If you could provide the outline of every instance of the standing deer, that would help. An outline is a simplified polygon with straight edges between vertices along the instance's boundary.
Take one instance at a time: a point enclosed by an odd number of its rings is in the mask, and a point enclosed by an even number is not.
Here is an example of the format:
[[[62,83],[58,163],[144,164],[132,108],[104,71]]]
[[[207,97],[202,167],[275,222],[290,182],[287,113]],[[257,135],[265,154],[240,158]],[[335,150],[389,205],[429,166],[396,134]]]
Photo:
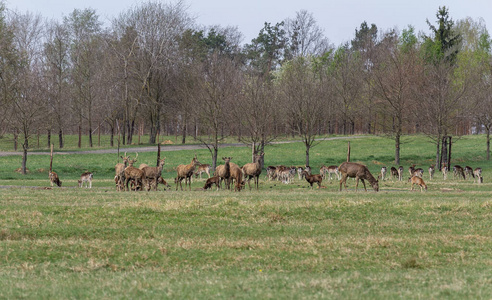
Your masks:
[[[397,179],[399,178],[399,174],[398,170],[394,167],[391,167],[390,171],[391,173],[391,177],[393,178],[397,178]]]
[[[446,180],[447,178],[448,169],[446,165],[447,164],[443,164],[441,168],[441,171],[443,175],[443,180]]]
[[[127,166],[129,158],[125,152],[124,156],[119,156],[123,159],[123,163],[117,163],[115,166],[115,179],[117,191],[125,190],[124,189],[124,180],[125,182],[124,173],[125,169]]]
[[[435,166],[434,164],[430,166],[428,170],[429,174],[430,180],[432,180],[435,172]]]
[[[178,190],[178,183],[181,188],[181,190],[183,190],[182,185],[182,180],[185,179],[185,189],[188,183],[189,187],[189,190],[191,190],[191,178],[195,169],[197,165],[201,165],[197,158],[196,153],[195,156],[192,160],[190,164],[186,165],[179,165],[176,170],[177,170],[177,176],[175,181],[176,183],[176,190]]]
[[[165,158],[159,160],[159,165],[155,167],[146,166],[140,169],[142,170],[144,175],[143,178],[147,187],[147,191],[149,191],[150,190],[152,185],[152,180],[155,185],[153,190],[157,191],[158,181],[158,180],[161,176],[162,171],[163,167],[165,164]]]
[[[465,176],[474,178],[475,177],[473,171],[474,171],[473,168],[472,168],[469,166],[465,166],[464,171]]]
[[[230,170],[230,160],[232,160],[232,157],[222,157],[222,160],[224,160],[226,164],[217,166],[215,171],[214,176],[218,176],[220,179],[219,185],[220,184],[221,185],[223,180],[224,181],[226,182],[226,187],[229,188],[229,180],[231,175]]]
[[[340,181],[340,192],[342,188],[342,184],[344,184],[346,190],[347,188],[346,181],[348,177],[356,179],[356,192],[358,187],[359,179],[361,180],[364,186],[365,191],[367,191],[364,179],[365,181],[367,179],[377,193],[379,190],[378,180],[375,179],[366,166],[361,164],[350,162],[344,162],[339,166],[339,170],[342,174],[342,178]]]
[[[201,181],[201,179],[202,173],[206,173],[208,176],[208,178],[211,178],[210,173],[211,166],[208,164],[201,164],[195,172],[195,178],[197,178],[199,177]]]
[[[328,173],[330,181],[332,180],[332,175],[336,175],[335,176],[339,181],[341,178],[340,173],[338,169],[338,166],[330,165],[332,166],[325,167],[324,171],[323,173],[320,172],[325,180],[326,178],[326,173]]]
[[[253,177],[254,183],[254,184],[257,190],[259,189],[259,177],[261,173],[261,160],[264,156],[264,152],[259,153],[261,154],[255,154],[254,157],[254,163],[248,163],[243,166],[242,169],[244,173],[245,177],[245,179],[247,178],[248,185],[251,191],[250,181]]]
[[[422,189],[425,188],[425,190],[427,190],[427,186],[422,178],[418,176],[413,176],[408,179],[408,182],[411,182],[411,189],[413,192],[414,186],[414,185],[418,185],[420,188],[422,193]]]
[[[93,173],[91,172],[84,172],[81,176],[79,180],[78,181],[79,188],[81,188],[85,182],[86,186],[86,187],[91,188],[92,186]]]
[[[457,178],[463,178],[463,180],[465,180],[465,176],[464,171],[462,167],[458,165],[455,165],[453,168],[453,178],[459,177]]]
[[[318,189],[321,188],[321,184],[323,179],[321,175],[312,175],[307,172],[308,171],[303,171],[304,174],[303,174],[306,179],[306,180],[310,185],[312,190],[313,186],[313,184],[316,183],[318,184]]]
[[[404,168],[401,166],[399,166],[398,171],[398,180],[401,181],[403,180],[403,174]]]
[[[125,190],[129,191],[129,185],[130,181],[135,183],[135,191],[136,191],[140,188],[141,190],[143,183],[143,177],[144,175],[143,171],[135,167],[133,167],[133,164],[137,161],[138,157],[138,153],[136,153],[136,158],[132,160],[132,159],[128,158],[128,167],[126,167],[124,171],[125,181],[124,185],[125,189]]]
[[[381,174],[380,176],[382,181],[386,180],[385,179],[386,173],[387,175],[387,167],[382,167],[381,170]]]
[[[478,183],[483,183],[482,170],[483,169],[478,167],[474,170],[473,174],[474,172],[474,183],[476,178]]]

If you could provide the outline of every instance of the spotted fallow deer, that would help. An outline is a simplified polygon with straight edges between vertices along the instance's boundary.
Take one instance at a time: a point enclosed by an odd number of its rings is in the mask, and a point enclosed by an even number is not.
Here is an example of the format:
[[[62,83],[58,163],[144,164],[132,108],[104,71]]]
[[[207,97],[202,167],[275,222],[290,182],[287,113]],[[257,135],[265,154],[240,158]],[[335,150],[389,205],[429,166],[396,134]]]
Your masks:
[[[79,181],[78,179],[78,184],[79,188],[82,188],[85,182],[85,186],[89,188],[92,188],[92,184],[93,174],[92,172],[83,172],[85,173],[81,174]]]

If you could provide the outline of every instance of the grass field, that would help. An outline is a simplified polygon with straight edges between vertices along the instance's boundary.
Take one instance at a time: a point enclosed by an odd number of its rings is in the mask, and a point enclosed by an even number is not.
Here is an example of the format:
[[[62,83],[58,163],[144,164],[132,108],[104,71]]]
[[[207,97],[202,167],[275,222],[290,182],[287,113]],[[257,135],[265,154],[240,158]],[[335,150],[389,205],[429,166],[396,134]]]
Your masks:
[[[287,185],[261,180],[260,191],[197,191],[204,181],[193,183],[193,191],[170,191],[127,193],[116,192],[111,181],[114,171],[115,155],[56,155],[54,165],[66,188],[46,190],[49,157],[30,155],[28,165],[31,171],[26,177],[14,172],[20,165],[20,157],[0,157],[0,185],[13,187],[0,189],[0,298],[220,298],[256,299],[260,298],[291,299],[307,298],[380,299],[397,298],[492,299],[492,203],[491,164],[485,160],[483,135],[462,138],[453,145],[453,163],[484,168],[484,185],[451,178],[443,182],[439,172],[431,182],[424,173],[429,190],[423,193],[411,192],[408,182],[386,181],[380,184],[381,192],[354,192],[354,181],[349,180],[349,192],[338,192],[338,183],[325,182],[326,189],[310,190],[307,183],[297,180]],[[387,139],[372,137],[351,140],[353,161],[364,162],[374,174],[383,165],[392,166],[393,144]],[[406,168],[411,164],[426,168],[434,158],[434,146],[421,137],[411,137],[402,148],[402,165]],[[323,142],[311,150],[311,165],[316,168],[323,164],[337,164],[345,160],[347,139]],[[304,150],[301,144],[283,144],[266,148],[266,165],[303,165]],[[167,156],[164,177],[169,181],[174,175],[173,167],[191,161],[194,151],[163,152]],[[72,188],[81,172],[88,169],[96,172],[93,190]],[[220,156],[231,156],[240,165],[250,161],[250,150],[245,148],[220,149]],[[139,153],[139,162],[155,163],[155,153]],[[201,163],[209,163],[209,151],[201,150],[196,152]]]

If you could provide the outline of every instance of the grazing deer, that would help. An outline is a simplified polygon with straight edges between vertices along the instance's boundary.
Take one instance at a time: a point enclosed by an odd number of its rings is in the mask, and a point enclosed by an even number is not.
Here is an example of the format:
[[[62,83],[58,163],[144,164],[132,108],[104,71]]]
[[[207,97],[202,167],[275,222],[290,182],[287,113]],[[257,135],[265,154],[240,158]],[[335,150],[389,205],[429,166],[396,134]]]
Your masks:
[[[385,179],[385,177],[387,173],[387,167],[383,167],[382,166],[381,171],[380,177],[383,182]]]
[[[231,181],[234,180],[234,183],[235,191],[241,191],[241,190],[245,185],[244,181],[243,180],[243,172],[236,164],[230,163],[231,164],[230,168],[230,172],[229,185]]]
[[[252,177],[254,181],[254,184],[257,190],[259,189],[259,177],[261,173],[261,160],[264,156],[264,152],[259,153],[261,154],[255,154],[254,157],[254,163],[249,163],[245,164],[242,168],[242,170],[245,176],[245,180],[247,178],[248,185],[251,191],[250,181]]]
[[[208,178],[203,188],[204,190],[211,189],[212,185],[216,184],[215,185],[217,190],[221,189],[220,188],[220,177],[218,176],[214,176],[209,178]]]
[[[267,172],[267,176],[269,181],[276,179],[276,167],[274,166],[268,166],[266,170]],[[302,171],[301,172],[302,174]]]
[[[421,168],[417,168],[416,170],[415,168],[412,176],[417,176],[422,178],[423,176],[424,170]]]
[[[124,156],[119,156],[123,159],[123,163],[117,163],[115,166],[115,182],[117,179],[116,187],[117,191],[121,191],[124,190],[124,180],[125,182],[124,173],[125,169],[127,166],[129,158],[125,152]]]
[[[391,173],[391,177],[394,178],[398,179],[399,178],[399,174],[398,170],[394,167],[391,167],[390,171]]]
[[[78,181],[79,188],[81,188],[85,182],[86,186],[86,187],[91,188],[92,186],[93,173],[91,172],[84,172],[81,176],[79,180]]]
[[[201,181],[202,177],[202,173],[206,173],[208,176],[209,179],[211,177],[210,172],[211,166],[208,164],[201,164],[195,172],[195,178],[200,178]]]
[[[178,190],[178,184],[180,185],[181,189],[182,190],[183,190],[182,185],[182,180],[185,179],[185,189],[188,183],[189,187],[189,190],[191,190],[191,178],[197,165],[199,166],[201,164],[198,160],[196,154],[195,155],[190,164],[186,165],[179,165],[176,170],[177,170],[176,185],[176,190]]]
[[[130,191],[129,186],[130,181],[134,181],[135,185],[135,191],[142,188],[144,172],[141,170],[135,167],[133,167],[133,164],[137,161],[138,157],[138,153],[136,153],[136,158],[132,160],[132,159],[128,158],[128,167],[126,167],[124,171],[125,181],[124,185],[125,189],[125,190]]]
[[[165,164],[165,156],[164,158],[159,160],[159,165],[155,167],[145,166],[140,170],[142,170],[144,175],[143,178],[147,186],[147,191],[150,191],[152,184],[153,181],[155,185],[153,190],[157,191],[158,181],[158,180],[161,176],[162,171],[163,167]]]
[[[432,165],[428,168],[428,169],[430,180],[432,180],[435,172],[435,164],[434,164]]]
[[[453,178],[456,179],[456,177],[460,178],[460,177],[464,179],[462,180],[465,180],[465,176],[464,171],[462,167],[458,165],[455,165],[453,168]]]
[[[482,170],[482,168],[479,168],[479,167],[475,169],[473,173],[474,175],[474,181],[475,183],[475,179],[476,179],[478,183],[483,183]]]
[[[403,180],[403,174],[404,168],[401,166],[399,166],[398,171],[398,180],[401,181]]]
[[[411,182],[411,189],[413,192],[414,185],[418,185],[420,188],[422,193],[422,189],[425,188],[425,190],[427,190],[427,186],[422,178],[418,176],[413,176],[408,179],[408,182]]]
[[[53,188],[54,184],[55,184],[59,187],[61,187],[62,183],[59,178],[58,174],[56,172],[52,171],[50,171],[49,174],[50,183]]]
[[[342,184],[344,184],[346,190],[347,188],[346,181],[348,177],[356,179],[356,192],[358,185],[360,179],[364,186],[365,191],[367,191],[364,179],[365,181],[367,179],[377,193],[379,190],[378,180],[375,179],[366,166],[361,164],[350,162],[344,162],[339,166],[339,170],[342,174],[342,178],[340,181],[340,192],[342,188]]]
[[[171,186],[161,177],[158,178],[158,183],[164,185],[165,189],[164,187],[164,191],[166,188],[170,188]]]
[[[464,170],[465,178],[466,176],[474,178],[475,177],[473,171],[474,171],[473,168],[472,168],[469,166],[465,166]]]
[[[307,172],[308,171],[303,171],[303,175],[306,179],[306,180],[310,185],[312,190],[313,186],[313,183],[317,183],[318,185],[318,189],[321,188],[321,184],[323,179],[321,175],[312,175]]]

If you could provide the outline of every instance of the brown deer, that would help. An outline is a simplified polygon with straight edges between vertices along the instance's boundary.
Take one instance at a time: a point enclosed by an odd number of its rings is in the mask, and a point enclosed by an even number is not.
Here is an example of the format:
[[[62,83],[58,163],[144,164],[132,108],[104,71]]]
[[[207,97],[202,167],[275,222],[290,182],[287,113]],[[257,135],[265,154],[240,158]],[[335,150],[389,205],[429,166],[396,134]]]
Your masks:
[[[202,173],[206,173],[208,176],[209,179],[211,177],[210,172],[211,166],[208,164],[203,164],[197,167],[199,168],[195,171],[195,178],[200,178],[201,181],[202,177]]]
[[[162,171],[163,167],[165,164],[165,158],[159,160],[159,165],[155,167],[146,166],[140,169],[142,170],[144,174],[143,178],[146,183],[147,187],[147,191],[150,191],[152,184],[153,186],[152,182],[155,184],[154,189],[157,192],[158,180],[161,176]]]
[[[166,182],[167,181],[162,178],[164,177],[159,177],[158,179],[158,183],[164,185],[165,189],[164,187],[164,191],[166,188],[170,188],[171,186]]]
[[[135,191],[142,188],[144,172],[141,170],[135,167],[133,167],[133,164],[137,161],[138,157],[138,153],[136,153],[136,158],[132,160],[128,158],[128,167],[126,167],[124,171],[125,181],[124,185],[125,189],[125,190],[129,191],[129,185],[130,181],[134,181],[135,183]]]
[[[124,180],[125,182],[124,173],[125,169],[127,166],[129,158],[125,152],[124,156],[119,156],[123,159],[123,163],[117,163],[115,166],[115,182],[117,179],[116,185],[117,191],[125,190],[124,189]]]
[[[395,167],[391,167],[390,169],[391,177],[394,178],[398,179],[399,178],[398,171]]]
[[[453,168],[453,177],[455,180],[457,176],[459,178],[457,179],[463,178],[464,181],[465,179],[464,169],[461,166],[457,165],[456,164]]]
[[[474,171],[472,167],[468,166],[465,166],[464,171],[465,177],[470,177],[474,178],[475,177],[473,171]]]
[[[378,180],[375,179],[366,166],[361,164],[350,162],[344,162],[339,166],[339,170],[342,174],[342,178],[340,181],[340,192],[342,188],[342,184],[344,184],[346,190],[347,188],[346,181],[348,177],[356,179],[356,192],[358,185],[360,179],[364,186],[365,191],[367,191],[364,179],[365,181],[367,179],[377,193],[379,190]]]
[[[221,157],[223,158],[221,159],[225,161],[225,163],[226,164],[217,166],[215,171],[214,176],[218,176],[220,179],[220,183],[219,181],[220,186],[222,185],[222,181],[226,181],[226,186],[229,190],[230,179],[231,175],[231,167],[232,161],[231,163],[232,157]]]
[[[414,185],[418,185],[420,188],[420,189],[422,193],[424,187],[426,191],[427,190],[427,186],[422,178],[418,176],[413,176],[408,179],[408,182],[411,182],[411,189],[413,192],[414,186]]]
[[[428,169],[430,180],[432,180],[435,172],[435,164],[434,164],[432,165],[428,168]]]
[[[81,176],[79,180],[78,181],[79,188],[81,188],[85,182],[86,186],[86,187],[91,188],[92,186],[93,173],[91,172],[84,172]]]
[[[269,181],[276,179],[276,167],[274,166],[268,166],[266,170],[267,172],[267,176]],[[299,173],[302,173],[302,169],[301,172]]]
[[[189,190],[191,190],[191,178],[197,165],[198,165],[199,167],[200,163],[197,158],[196,153],[195,156],[192,160],[190,164],[186,165],[178,165],[177,169],[177,176],[175,181],[176,183],[176,190],[178,190],[178,183],[181,188],[181,190],[183,190],[182,185],[182,180],[185,179],[185,189],[188,184],[189,186]]]
[[[308,183],[310,184],[312,190],[313,186],[313,184],[316,183],[318,184],[318,189],[322,187],[321,184],[323,179],[321,175],[312,175],[307,172],[308,171],[303,171],[303,175]]]
[[[414,164],[410,166],[408,170],[410,174],[410,176],[414,176],[415,168],[416,164]]]
[[[220,188],[220,177],[218,176],[215,176],[208,178],[203,188],[204,190],[211,189],[214,184],[215,184],[217,190],[221,189]]]
[[[245,185],[244,181],[243,180],[243,173],[242,169],[237,166],[237,165],[230,163],[231,164],[230,168],[230,172],[229,185],[232,181],[233,179],[234,183],[235,191],[239,192]]]
[[[59,187],[63,186],[62,185],[62,182],[61,182],[57,173],[53,171],[50,171],[49,174],[50,183],[53,188],[54,184],[55,184]]]
[[[261,168],[261,160],[264,156],[264,152],[259,153],[261,154],[255,154],[254,157],[254,163],[249,163],[245,164],[242,168],[243,174],[244,172],[245,179],[247,178],[248,185],[251,191],[250,181],[253,177],[254,183],[254,184],[257,190],[259,189],[259,177],[261,173],[262,169]]]

